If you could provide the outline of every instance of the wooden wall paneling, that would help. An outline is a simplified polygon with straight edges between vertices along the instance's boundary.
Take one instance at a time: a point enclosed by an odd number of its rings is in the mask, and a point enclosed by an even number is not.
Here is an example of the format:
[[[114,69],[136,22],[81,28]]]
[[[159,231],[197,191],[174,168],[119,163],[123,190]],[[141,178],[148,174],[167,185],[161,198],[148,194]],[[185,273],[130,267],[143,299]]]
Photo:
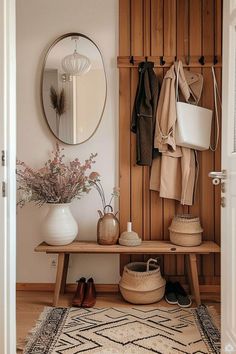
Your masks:
[[[176,56],[176,0],[164,0],[164,26],[163,30],[164,46],[164,56]],[[168,228],[175,214],[175,200],[165,199],[163,204],[164,208],[163,213],[163,223],[164,239],[169,240],[169,232]],[[164,270],[166,275],[174,275],[176,272],[176,256],[169,255],[164,257]],[[168,70],[165,68],[164,73]]]
[[[190,5],[189,10],[190,20],[189,27],[189,44],[190,56],[201,56],[202,52],[202,29],[201,0],[190,0],[189,5]],[[201,161],[201,153],[198,152],[197,155],[199,166],[199,177],[197,183],[197,188],[196,190],[194,204],[189,208],[189,212],[193,215],[201,217],[201,198],[200,200],[201,188],[202,188],[201,183],[200,173],[202,164]],[[197,255],[198,272],[201,276],[202,272],[202,257]],[[191,68],[191,71],[195,72],[202,73],[202,68]],[[202,100],[200,100],[200,105],[202,105]]]
[[[143,167],[136,165],[136,135],[131,132],[131,218],[133,225],[134,230],[143,238],[143,213],[144,209],[143,200]],[[131,0],[131,55],[144,55],[144,23],[143,0]],[[134,101],[138,83],[138,69],[131,69],[131,112],[132,112]],[[143,257],[139,255],[132,255],[131,258],[132,261],[142,261]]]
[[[120,130],[119,139],[119,163],[120,185],[120,203],[119,207],[120,213],[120,231],[123,232],[126,228],[127,221],[131,220],[130,208],[131,210],[131,202],[130,198],[131,194],[131,183],[130,165],[131,167],[130,154],[131,137],[130,128],[130,87],[131,77],[129,68],[123,68],[119,70],[119,132]],[[131,16],[130,7],[130,0],[119,0],[119,29],[120,33],[119,40],[119,51],[120,55],[130,55],[130,20]],[[130,255],[124,255],[120,257],[120,271],[122,271],[125,264],[127,264],[130,260]]]
[[[213,96],[211,70],[210,65],[201,66],[196,59],[203,55],[208,57],[207,61],[211,60],[214,54],[213,27],[214,15],[213,17],[214,2],[216,7],[216,13],[215,22],[217,30],[217,35],[215,46],[217,55],[221,55],[222,0],[120,0],[120,56],[152,56],[168,58],[181,56],[187,59],[189,53],[193,64],[189,70],[202,73],[204,77],[204,89],[201,102],[202,106],[213,109]],[[210,239],[220,243],[220,188],[212,186],[210,180],[207,175],[210,170],[221,168],[220,146],[215,154],[209,151],[198,153],[200,172],[195,203],[192,207],[181,206],[178,202],[160,198],[158,193],[149,190],[149,180],[150,172],[149,168],[136,166],[136,136],[130,132],[130,119],[137,87],[138,73],[137,68],[133,68],[123,64],[120,70],[120,161],[120,182],[121,191],[120,212],[121,232],[125,228],[127,220],[131,218],[138,233],[145,239],[169,239],[169,233],[168,228],[172,218],[177,213],[188,212],[201,217],[204,229],[204,239]],[[213,257],[205,256],[201,259],[197,259],[201,283],[219,284],[220,278],[220,258],[215,255],[215,263]],[[184,268],[183,257],[165,256],[164,274],[184,282]],[[168,68],[157,67],[155,71],[161,81]],[[216,67],[216,73],[219,85],[221,85],[221,67]],[[121,261],[121,267],[131,259],[122,256]],[[190,21],[188,21],[188,5],[189,9]],[[138,260],[135,256],[131,260]]]
[[[215,5],[216,14],[215,19],[215,26],[216,30],[215,35],[215,47],[216,55],[219,56],[222,54],[222,0],[216,0]],[[220,207],[221,199],[221,187],[216,185],[215,190],[215,241],[220,245],[221,219],[221,205]],[[220,134],[219,144],[218,148],[215,154],[215,171],[221,171],[221,136]],[[220,276],[220,254],[215,259],[215,276]],[[217,80],[219,87],[220,92],[221,90],[221,86],[222,80],[221,73],[221,69],[215,69],[216,73]],[[221,113],[220,115],[220,132],[221,130]],[[220,114],[220,108],[218,105],[219,109]]]
[[[201,216],[204,232],[204,240],[214,240],[215,227],[214,223],[215,213],[214,187],[211,180],[208,176],[209,172],[214,170],[214,154],[210,149],[201,153],[202,157],[200,175],[202,188],[201,193]],[[202,3],[203,7],[202,28],[202,51],[204,55],[214,55],[214,43],[213,2],[214,0],[204,0]],[[211,70],[212,69],[203,67],[204,86],[202,100],[203,106],[207,108],[213,109],[214,105],[213,96],[213,86]],[[204,276],[214,276],[214,256],[208,255],[203,256],[203,264]],[[214,135],[214,127],[212,130],[212,135]]]

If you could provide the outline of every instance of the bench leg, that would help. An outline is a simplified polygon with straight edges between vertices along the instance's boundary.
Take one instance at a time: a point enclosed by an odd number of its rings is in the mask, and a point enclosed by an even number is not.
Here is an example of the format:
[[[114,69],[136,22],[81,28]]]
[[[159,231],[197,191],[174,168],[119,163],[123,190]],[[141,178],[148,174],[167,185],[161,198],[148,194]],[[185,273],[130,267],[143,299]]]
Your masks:
[[[61,290],[60,288],[61,294],[64,294],[65,293],[66,283],[67,276],[69,263],[69,256],[70,256],[69,254],[65,254],[64,264],[63,271],[62,279],[61,284]]]
[[[188,282],[191,295],[194,295],[194,291],[193,286],[191,273],[190,268],[190,262],[189,255],[186,254],[185,257],[185,265],[187,272],[187,278]]]
[[[57,270],[56,281],[55,285],[54,292],[53,306],[57,307],[60,292],[62,280],[64,267],[65,255],[64,253],[59,253],[58,256],[58,261]]]
[[[198,307],[201,303],[200,293],[199,284],[198,274],[197,265],[197,259],[196,254],[190,254],[188,255],[187,255],[189,263],[189,268],[190,286],[193,294],[195,298],[195,301]]]

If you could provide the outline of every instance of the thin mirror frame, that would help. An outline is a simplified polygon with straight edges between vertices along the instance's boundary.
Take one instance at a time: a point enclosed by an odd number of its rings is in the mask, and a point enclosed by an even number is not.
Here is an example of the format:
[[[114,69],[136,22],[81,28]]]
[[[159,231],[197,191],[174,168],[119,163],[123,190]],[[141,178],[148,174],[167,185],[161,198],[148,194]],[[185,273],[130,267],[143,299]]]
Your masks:
[[[49,129],[56,139],[63,143],[67,145],[80,145],[86,142],[92,138],[96,132],[101,122],[105,109],[107,98],[107,78],[104,61],[103,58],[101,51],[95,42],[87,36],[83,34],[76,32],[71,32],[60,36],[50,45],[46,52],[42,65],[41,75],[40,92],[41,107],[42,107],[44,117],[49,128]],[[47,60],[50,53],[57,43],[66,38],[73,36],[79,36],[84,38],[88,40],[93,43],[93,44],[97,49],[101,57],[101,59],[103,66],[105,82],[105,94],[103,107],[101,113],[101,115],[95,128],[92,134],[85,140],[81,142],[77,143],[69,143],[62,140],[54,133],[49,124],[46,113],[44,108],[43,97],[43,85],[44,73]]]

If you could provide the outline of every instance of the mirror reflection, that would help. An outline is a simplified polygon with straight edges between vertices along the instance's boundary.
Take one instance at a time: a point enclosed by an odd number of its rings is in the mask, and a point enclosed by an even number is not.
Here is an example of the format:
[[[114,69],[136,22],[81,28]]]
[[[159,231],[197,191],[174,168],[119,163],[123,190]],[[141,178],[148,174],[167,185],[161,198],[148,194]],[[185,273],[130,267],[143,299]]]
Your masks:
[[[95,132],[101,120],[106,100],[106,79],[103,61],[101,54],[97,46],[88,38],[82,34],[72,33],[59,38],[51,47],[46,55],[42,78],[42,100],[44,113],[49,126],[54,135],[63,142],[69,144],[79,144],[84,142],[90,138]]]

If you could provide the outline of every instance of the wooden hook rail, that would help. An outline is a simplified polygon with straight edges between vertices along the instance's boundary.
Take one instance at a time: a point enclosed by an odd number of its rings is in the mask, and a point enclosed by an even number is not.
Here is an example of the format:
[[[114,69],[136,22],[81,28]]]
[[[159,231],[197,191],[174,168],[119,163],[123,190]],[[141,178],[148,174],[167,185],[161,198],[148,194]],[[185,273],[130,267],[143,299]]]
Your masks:
[[[213,66],[216,67],[222,67],[221,56],[217,56],[217,61],[215,56],[206,56],[202,57],[198,56],[181,56],[176,58],[175,56],[117,56],[117,64],[118,68],[134,68],[138,67],[139,63],[146,61],[154,62],[154,67],[161,68],[170,67],[176,59],[182,61],[184,67],[203,68],[208,68]]]

